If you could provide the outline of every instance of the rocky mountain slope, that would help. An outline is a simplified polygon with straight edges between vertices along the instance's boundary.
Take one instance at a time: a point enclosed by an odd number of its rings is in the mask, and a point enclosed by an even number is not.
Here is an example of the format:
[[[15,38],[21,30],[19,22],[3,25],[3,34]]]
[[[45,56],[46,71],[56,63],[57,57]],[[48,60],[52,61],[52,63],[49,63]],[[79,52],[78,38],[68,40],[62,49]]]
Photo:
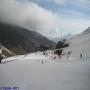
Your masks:
[[[49,45],[53,46],[55,43],[51,41],[45,37],[38,33],[34,31],[31,31],[27,29],[20,27],[16,26],[12,26],[8,24],[0,23],[0,44],[2,45],[12,52],[16,54],[25,54],[25,53],[37,51],[39,46],[42,45]]]

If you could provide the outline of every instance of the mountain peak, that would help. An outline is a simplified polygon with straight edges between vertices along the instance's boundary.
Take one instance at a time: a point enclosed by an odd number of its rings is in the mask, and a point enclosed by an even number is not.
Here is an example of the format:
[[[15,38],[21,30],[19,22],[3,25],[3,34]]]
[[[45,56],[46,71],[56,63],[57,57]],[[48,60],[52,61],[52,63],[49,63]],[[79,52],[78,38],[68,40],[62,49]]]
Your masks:
[[[67,39],[67,40],[71,39],[74,35],[70,33],[66,34],[64,37],[63,35],[63,39]]]
[[[89,27],[82,33],[90,33],[90,27]]]

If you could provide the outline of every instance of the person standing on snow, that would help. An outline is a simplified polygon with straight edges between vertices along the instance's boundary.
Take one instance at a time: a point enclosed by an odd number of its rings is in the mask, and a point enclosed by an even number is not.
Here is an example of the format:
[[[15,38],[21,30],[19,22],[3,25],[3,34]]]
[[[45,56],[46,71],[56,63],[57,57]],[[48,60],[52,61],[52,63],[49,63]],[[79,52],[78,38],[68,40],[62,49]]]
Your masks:
[[[82,60],[82,54],[81,52],[80,57]]]
[[[43,61],[42,59],[42,63],[43,65]]]

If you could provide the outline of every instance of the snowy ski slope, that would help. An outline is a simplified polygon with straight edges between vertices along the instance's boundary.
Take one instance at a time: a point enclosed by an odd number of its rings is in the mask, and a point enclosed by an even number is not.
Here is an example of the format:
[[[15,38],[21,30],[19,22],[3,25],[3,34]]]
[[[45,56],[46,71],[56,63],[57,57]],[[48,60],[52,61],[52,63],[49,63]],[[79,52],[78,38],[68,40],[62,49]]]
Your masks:
[[[77,37],[72,38],[71,43],[71,44],[68,48],[64,49],[64,52],[62,53],[65,53],[60,59],[57,55],[55,59],[54,57],[56,56],[50,51],[49,51],[45,54],[47,55],[43,55],[43,52],[38,52],[30,54],[17,56],[12,57],[8,58],[2,60],[2,64],[0,64],[0,87],[18,87],[18,90],[90,90],[90,56],[89,58],[90,52],[90,46],[89,48],[90,42],[90,34],[79,34],[81,35],[77,35]],[[68,61],[67,58],[67,53],[68,51],[72,51],[68,57]],[[82,53],[82,58],[81,60],[80,55]]]

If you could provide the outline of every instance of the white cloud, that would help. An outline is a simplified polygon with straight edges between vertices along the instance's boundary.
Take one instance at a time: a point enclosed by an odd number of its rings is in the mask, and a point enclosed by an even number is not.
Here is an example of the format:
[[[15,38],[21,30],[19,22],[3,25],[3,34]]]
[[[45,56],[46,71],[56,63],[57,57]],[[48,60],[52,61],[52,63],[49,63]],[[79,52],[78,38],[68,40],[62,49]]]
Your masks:
[[[48,32],[49,30],[53,30],[56,26],[56,22],[58,17],[57,16],[57,15],[48,10],[43,8],[36,4],[32,2],[25,2],[25,3],[14,0],[2,0],[4,1],[0,1],[0,21],[6,22],[12,24],[14,24],[26,27],[32,30],[38,31],[41,32]]]
[[[45,9],[38,5],[32,2],[27,2],[28,0],[25,2],[21,2],[20,0],[20,2],[16,0],[0,0],[0,21],[6,22],[11,24],[15,24],[21,26],[29,28],[30,30],[34,30],[37,31],[50,38],[56,37],[60,37],[60,33],[61,31],[65,33],[69,32],[74,33],[78,33],[82,32],[82,30],[86,29],[89,25],[90,27],[90,21],[88,20],[83,20],[85,19],[79,20],[77,20],[73,18],[72,19],[67,16],[67,17],[66,19],[64,15],[61,16],[54,13],[46,9]],[[59,3],[64,4],[64,0],[53,0]],[[76,12],[72,12],[76,15],[78,15],[78,13]],[[58,2],[59,1],[61,2]]]

